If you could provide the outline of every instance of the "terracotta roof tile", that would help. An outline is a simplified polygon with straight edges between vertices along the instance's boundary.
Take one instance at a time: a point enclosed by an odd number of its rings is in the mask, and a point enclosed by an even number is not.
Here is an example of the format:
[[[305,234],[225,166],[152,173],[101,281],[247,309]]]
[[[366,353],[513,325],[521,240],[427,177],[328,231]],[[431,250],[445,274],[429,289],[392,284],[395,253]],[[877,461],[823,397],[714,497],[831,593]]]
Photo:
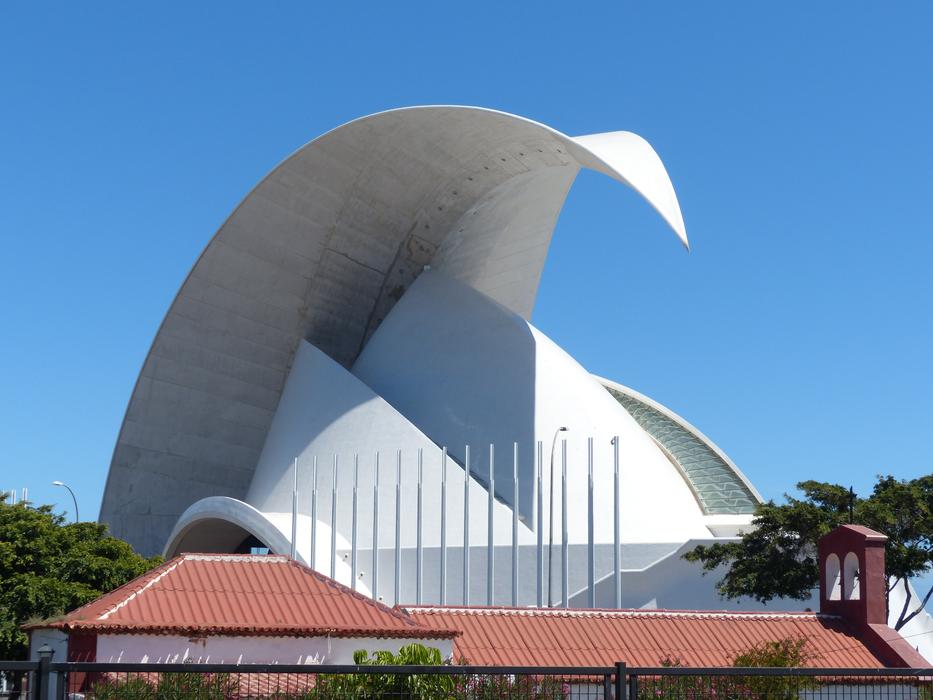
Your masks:
[[[478,665],[572,666],[585,667],[608,666],[623,660],[631,666],[658,666],[665,658],[678,659],[687,666],[730,667],[736,655],[759,643],[791,637],[806,638],[812,667],[879,668],[885,666],[841,618],[810,613],[746,613],[710,611],[584,610],[542,610],[523,608],[480,608],[406,607],[411,616],[420,622],[462,632],[455,642],[455,659]]]
[[[420,624],[399,608],[390,608],[350,589],[284,556],[262,555],[184,554],[57,620],[30,626],[107,631],[204,634],[217,633],[248,635],[307,635],[399,637],[434,639],[454,636],[455,632],[433,625],[430,620]]]

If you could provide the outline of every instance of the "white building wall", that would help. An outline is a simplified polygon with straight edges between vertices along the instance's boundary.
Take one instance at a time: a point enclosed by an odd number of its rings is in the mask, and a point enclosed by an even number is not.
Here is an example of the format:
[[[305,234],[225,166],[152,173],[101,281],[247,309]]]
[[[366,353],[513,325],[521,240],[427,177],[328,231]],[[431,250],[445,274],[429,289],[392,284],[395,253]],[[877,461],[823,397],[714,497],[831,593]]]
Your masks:
[[[38,650],[44,646],[48,646],[53,652],[51,659],[52,663],[68,661],[68,636],[64,631],[57,629],[40,629],[29,631],[29,661],[36,661],[40,659]],[[49,675],[49,697],[58,698],[58,673]]]
[[[38,650],[46,645],[53,651],[52,662],[66,662],[68,653],[67,634],[59,629],[49,628],[51,629],[35,629],[30,631],[29,636],[30,641],[29,646],[29,657],[30,661],[39,661]]]
[[[312,483],[314,457],[318,464],[318,480],[316,569],[329,571],[332,497],[334,455],[338,455],[338,551],[348,549],[352,535],[352,511],[355,459],[359,454],[358,528],[360,548],[371,547],[376,453],[380,456],[379,497],[379,547],[395,547],[397,452],[402,451],[401,546],[414,547],[417,537],[417,513],[418,449],[423,454],[423,546],[439,546],[442,450],[388,403],[356,377],[307,342],[301,343],[246,500],[290,536],[294,465],[297,457],[299,501],[298,556],[307,561],[310,555]],[[462,544],[464,471],[451,457],[447,470],[448,505],[447,514],[448,545]],[[487,490],[473,478],[470,487],[471,510],[470,537],[473,544],[487,543]],[[511,509],[498,501],[494,506],[494,533],[498,544],[511,543]],[[533,533],[522,523],[520,527],[521,542],[532,543]],[[511,468],[511,450],[500,457]]]
[[[371,338],[352,371],[435,442],[447,446],[458,459],[463,459],[464,444],[471,444],[480,475],[488,473],[487,446],[492,441],[497,446],[496,475],[497,496],[511,503],[511,449],[513,441],[520,441],[520,511],[525,518],[532,517],[535,469],[532,445],[542,440],[547,473],[553,436],[558,426],[568,426],[568,474],[569,542],[584,543],[587,537],[587,437],[594,437],[596,541],[612,542],[613,474],[611,437],[620,436],[622,499],[622,537],[625,542],[678,542],[709,536],[700,508],[685,480],[648,435],[583,367],[524,319],[475,290],[434,270],[421,275]],[[560,441],[555,460],[555,525],[560,521]],[[545,503],[548,498],[545,473]]]
[[[347,638],[315,637],[222,636],[190,637],[174,635],[140,634],[101,634],[97,641],[97,661],[109,663],[209,663],[319,664],[330,665],[353,664],[353,652],[362,649],[368,651],[386,650],[395,653],[404,645],[415,642],[439,649],[443,658],[448,658],[452,653],[452,640],[422,640],[361,637]]]

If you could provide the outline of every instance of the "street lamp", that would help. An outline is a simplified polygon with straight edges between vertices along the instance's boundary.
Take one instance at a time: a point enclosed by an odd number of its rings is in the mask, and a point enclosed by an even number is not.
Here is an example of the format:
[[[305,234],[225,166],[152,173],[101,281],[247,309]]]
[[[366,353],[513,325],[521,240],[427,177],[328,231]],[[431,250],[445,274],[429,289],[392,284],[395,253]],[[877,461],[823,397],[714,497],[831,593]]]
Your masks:
[[[553,438],[550,459],[550,480],[549,503],[549,532],[548,555],[548,607],[552,607],[552,603],[553,599],[552,594],[552,573],[553,569],[552,562],[554,518],[554,452],[556,447],[556,443],[559,433],[568,431],[568,427],[562,426],[555,431]]]
[[[74,493],[70,487],[66,484],[57,480],[52,482],[52,485],[66,488],[71,495],[74,503],[75,513],[75,523],[79,522],[78,509],[77,501]]]

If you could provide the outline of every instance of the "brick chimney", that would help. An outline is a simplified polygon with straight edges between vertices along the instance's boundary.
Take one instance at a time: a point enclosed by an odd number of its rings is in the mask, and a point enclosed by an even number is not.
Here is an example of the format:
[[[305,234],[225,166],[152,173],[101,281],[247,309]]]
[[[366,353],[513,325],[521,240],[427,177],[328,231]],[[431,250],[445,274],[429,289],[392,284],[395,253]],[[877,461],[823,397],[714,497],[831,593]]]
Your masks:
[[[885,545],[888,538],[883,534],[859,525],[844,525],[838,527],[820,539],[818,545],[820,584],[820,613],[842,617],[866,643],[884,664],[890,667],[927,667],[928,663],[901,635],[887,624],[887,579],[885,567]]]

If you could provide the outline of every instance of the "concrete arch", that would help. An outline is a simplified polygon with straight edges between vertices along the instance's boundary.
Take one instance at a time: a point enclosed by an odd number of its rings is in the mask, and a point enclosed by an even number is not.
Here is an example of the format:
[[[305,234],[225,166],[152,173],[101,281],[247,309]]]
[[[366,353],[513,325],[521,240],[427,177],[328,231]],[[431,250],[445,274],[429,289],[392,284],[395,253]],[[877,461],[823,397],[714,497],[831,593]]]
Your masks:
[[[648,143],[634,134],[619,132],[572,138],[541,124],[514,115],[471,107],[442,106],[399,109],[364,117],[330,131],[295,152],[264,178],[232,213],[201,254],[163,320],[138,379],[115,448],[99,518],[144,553],[159,551],[177,518],[193,501],[218,495],[244,498],[299,342],[305,339],[348,368],[384,317],[427,264],[470,285],[524,317],[530,316],[552,232],[568,189],[582,167],[594,169],[636,189],[661,214],[686,246],[686,233],[675,193],[662,163]]]
[[[291,547],[288,537],[262,513],[247,503],[228,497],[209,497],[192,504],[179,518],[161,553],[163,557],[169,558],[185,552],[234,552],[235,545],[242,541],[244,534],[251,535],[263,543],[275,554],[290,554]]]

